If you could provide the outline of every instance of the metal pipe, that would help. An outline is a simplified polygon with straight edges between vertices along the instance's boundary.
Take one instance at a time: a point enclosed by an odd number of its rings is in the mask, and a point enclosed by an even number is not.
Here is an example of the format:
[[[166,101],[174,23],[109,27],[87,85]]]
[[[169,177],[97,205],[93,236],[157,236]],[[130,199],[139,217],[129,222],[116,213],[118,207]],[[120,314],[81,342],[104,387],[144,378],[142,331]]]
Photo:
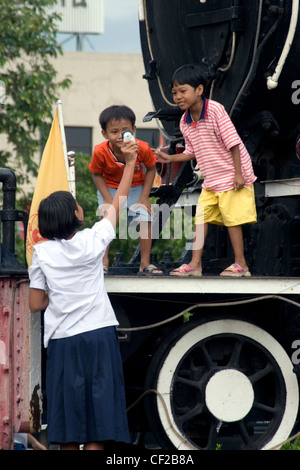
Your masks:
[[[278,81],[287,58],[289,54],[290,50],[295,34],[297,26],[299,10],[299,0],[292,0],[292,9],[290,22],[288,34],[285,43],[280,57],[274,73],[273,75],[267,78],[267,88],[270,90],[275,89],[278,85]]]
[[[0,168],[0,180],[3,184],[3,213],[4,217],[2,217],[3,229],[3,240],[2,238],[3,245],[10,253],[14,254],[15,248],[15,220],[9,215],[11,211],[15,211],[16,185],[16,177],[13,171],[9,169]]]

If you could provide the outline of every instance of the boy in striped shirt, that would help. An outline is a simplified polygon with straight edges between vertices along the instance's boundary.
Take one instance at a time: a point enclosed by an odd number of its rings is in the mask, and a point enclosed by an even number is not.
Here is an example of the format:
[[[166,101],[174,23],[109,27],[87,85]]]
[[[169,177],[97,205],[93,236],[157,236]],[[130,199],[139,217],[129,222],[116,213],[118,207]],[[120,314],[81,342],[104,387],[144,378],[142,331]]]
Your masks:
[[[244,249],[242,227],[243,223],[256,223],[256,211],[253,184],[256,179],[253,170],[251,159],[230,118],[221,104],[203,97],[206,81],[202,74],[200,65],[190,64],[181,67],[175,71],[172,80],[172,90],[174,102],[181,110],[185,111],[180,122],[180,129],[185,141],[185,149],[183,154],[168,155],[156,149],[155,153],[159,162],[184,161],[196,159],[200,171],[204,180],[195,215],[195,229],[192,261],[188,264],[183,264],[169,274],[179,276],[202,276],[202,259],[203,247],[209,223],[227,226],[235,257],[234,263],[224,270],[220,275],[234,277],[251,276],[244,255]]]

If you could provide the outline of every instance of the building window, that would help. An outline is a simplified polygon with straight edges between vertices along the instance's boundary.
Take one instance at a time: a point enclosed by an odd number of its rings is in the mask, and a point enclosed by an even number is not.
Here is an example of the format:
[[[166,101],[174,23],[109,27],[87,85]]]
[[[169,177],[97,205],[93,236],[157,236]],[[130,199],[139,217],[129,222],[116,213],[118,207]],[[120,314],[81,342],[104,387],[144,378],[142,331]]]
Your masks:
[[[150,146],[151,148],[155,148],[159,146],[160,144],[160,132],[156,129],[137,129],[136,132],[136,138],[143,141],[147,142]]]
[[[68,125],[65,129],[67,148],[68,151],[73,151],[76,153],[83,153],[91,155],[92,151],[92,128],[88,127],[68,127]]]

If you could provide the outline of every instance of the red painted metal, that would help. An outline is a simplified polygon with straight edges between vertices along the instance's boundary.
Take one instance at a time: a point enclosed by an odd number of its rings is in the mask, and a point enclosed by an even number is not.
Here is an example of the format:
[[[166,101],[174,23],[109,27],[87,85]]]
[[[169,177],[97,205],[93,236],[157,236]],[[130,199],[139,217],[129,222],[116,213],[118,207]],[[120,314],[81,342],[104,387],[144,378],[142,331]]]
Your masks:
[[[32,349],[32,315],[29,311],[28,299],[29,295],[29,283],[28,278],[0,277],[0,449],[13,449],[13,437],[15,432],[38,432],[40,425],[40,401],[38,395],[39,384],[34,384],[32,380],[32,370],[34,362],[40,363],[40,359],[34,357],[35,353]],[[35,351],[39,355],[40,351]]]

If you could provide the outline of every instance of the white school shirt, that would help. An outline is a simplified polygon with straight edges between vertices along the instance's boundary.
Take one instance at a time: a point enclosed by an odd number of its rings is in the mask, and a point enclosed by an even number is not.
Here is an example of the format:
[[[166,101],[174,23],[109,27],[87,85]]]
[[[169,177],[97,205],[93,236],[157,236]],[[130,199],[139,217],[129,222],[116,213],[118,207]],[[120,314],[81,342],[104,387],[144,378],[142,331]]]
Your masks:
[[[239,146],[241,166],[243,177],[245,182],[245,186],[251,186],[256,179],[253,170],[251,159],[248,153],[223,105],[212,100],[204,99],[203,107],[201,115],[197,123],[193,123],[189,109],[184,113],[180,122],[180,128],[185,140],[185,148],[184,153],[188,155],[194,155],[197,161],[199,169],[204,179],[202,187],[215,192],[224,192],[233,189],[233,182],[235,173],[235,169],[232,155],[230,150],[235,144]]]
[[[76,233],[72,239],[52,240],[43,242],[34,246],[32,263],[29,269],[30,287],[38,289],[48,290],[49,304],[45,311],[44,320],[44,346],[47,347],[50,339],[56,339],[69,337],[81,333],[108,326],[119,325],[105,289],[102,259],[106,248],[116,235],[114,229],[108,218],[94,224],[91,229],[85,229]]]

